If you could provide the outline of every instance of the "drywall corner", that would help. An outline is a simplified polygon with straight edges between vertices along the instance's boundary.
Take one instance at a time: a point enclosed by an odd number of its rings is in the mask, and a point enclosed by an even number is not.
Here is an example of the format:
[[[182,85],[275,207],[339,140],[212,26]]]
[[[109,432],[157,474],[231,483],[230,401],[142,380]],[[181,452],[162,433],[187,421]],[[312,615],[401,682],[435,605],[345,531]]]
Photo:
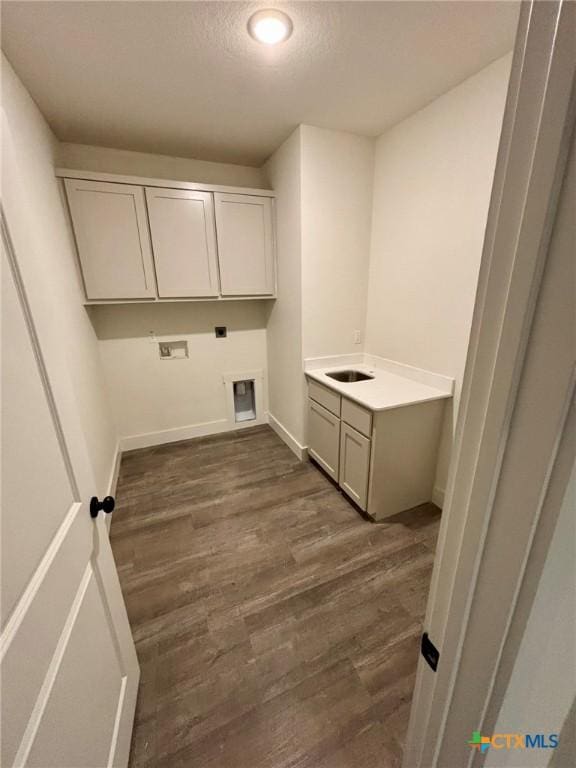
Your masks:
[[[96,338],[83,303],[84,299],[76,268],[76,258],[54,168],[57,142],[44,118],[6,58],[2,54],[2,96],[4,119],[3,131],[6,135],[2,149],[13,154],[17,177],[13,180],[14,188],[25,192],[25,199],[6,214],[12,238],[21,245],[17,253],[27,295],[35,321],[43,354],[67,438],[73,433],[79,450],[85,452],[91,471],[90,488],[81,488],[84,493],[105,494],[116,457],[117,435],[103,379]]]
[[[370,247],[375,147],[375,139],[349,133],[302,125],[301,129],[302,143],[302,182],[301,205],[302,231],[302,282],[303,358],[360,353],[364,350]]]
[[[261,168],[162,155],[80,144],[58,142],[56,149],[56,164],[60,167],[78,170],[140,176],[173,180],[258,188],[268,188],[265,171]]]
[[[371,245],[366,328],[366,352],[450,376],[455,379],[455,390],[452,408],[447,408],[436,481],[437,487],[446,488],[453,435],[467,354],[478,275],[511,64],[511,55],[507,54],[378,137],[376,145]]]
[[[269,385],[269,411],[298,444],[304,444],[304,412],[305,384],[303,372],[302,333],[302,263],[301,130],[299,126],[269,159],[264,168],[266,176],[276,193],[276,231],[278,278],[278,297],[270,309],[267,327],[267,338]]]

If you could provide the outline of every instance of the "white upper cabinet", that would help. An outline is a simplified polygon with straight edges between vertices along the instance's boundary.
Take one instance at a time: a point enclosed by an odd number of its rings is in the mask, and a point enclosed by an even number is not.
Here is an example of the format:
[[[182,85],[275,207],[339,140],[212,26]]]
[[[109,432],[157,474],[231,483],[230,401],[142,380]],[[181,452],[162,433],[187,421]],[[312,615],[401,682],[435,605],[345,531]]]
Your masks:
[[[194,183],[74,171],[62,169],[56,172],[64,181],[88,303],[119,302],[133,300],[168,301],[274,297],[276,288],[273,191],[194,184]]]
[[[240,194],[216,193],[215,198],[216,221],[220,270],[221,291],[223,296],[244,296],[271,295],[275,294],[273,207],[271,198]]]
[[[213,196],[208,192],[155,188],[146,188],[146,194],[159,297],[217,297],[219,292]]]
[[[156,292],[143,189],[133,185],[71,179],[66,179],[65,184],[86,292],[88,299],[120,299],[155,298]]]

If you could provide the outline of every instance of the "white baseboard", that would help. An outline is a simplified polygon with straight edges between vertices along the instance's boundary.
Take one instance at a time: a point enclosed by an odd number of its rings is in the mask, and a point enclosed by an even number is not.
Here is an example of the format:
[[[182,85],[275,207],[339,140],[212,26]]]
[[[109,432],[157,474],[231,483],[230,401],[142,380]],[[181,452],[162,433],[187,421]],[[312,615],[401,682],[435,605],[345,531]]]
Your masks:
[[[268,413],[268,422],[271,427],[285,444],[290,448],[300,461],[304,461],[307,456],[307,448],[299,443],[296,439],[271,413]]]
[[[444,505],[445,494],[445,490],[438,487],[439,486],[434,486],[432,494],[432,500],[435,505],[442,509]]]
[[[148,447],[200,437],[262,425],[267,423],[266,417],[241,423],[231,423],[226,419],[219,420],[169,429],[123,437],[120,441],[121,451],[125,451]]]

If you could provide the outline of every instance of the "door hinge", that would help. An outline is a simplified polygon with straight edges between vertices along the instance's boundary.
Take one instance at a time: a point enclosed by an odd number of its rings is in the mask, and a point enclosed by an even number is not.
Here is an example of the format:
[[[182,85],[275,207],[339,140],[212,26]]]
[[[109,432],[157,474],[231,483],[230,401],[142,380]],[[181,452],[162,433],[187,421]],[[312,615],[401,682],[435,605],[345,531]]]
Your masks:
[[[427,632],[424,632],[421,641],[421,652],[426,661],[433,671],[436,671],[440,655],[438,650],[431,641]]]

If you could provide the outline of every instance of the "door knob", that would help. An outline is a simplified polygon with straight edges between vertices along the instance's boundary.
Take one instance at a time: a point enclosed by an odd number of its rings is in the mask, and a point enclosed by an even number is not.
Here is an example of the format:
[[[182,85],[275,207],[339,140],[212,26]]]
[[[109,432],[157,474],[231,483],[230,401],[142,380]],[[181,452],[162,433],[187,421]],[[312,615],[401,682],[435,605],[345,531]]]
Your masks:
[[[90,515],[92,518],[96,518],[100,510],[102,510],[106,513],[110,513],[114,510],[115,504],[115,499],[111,496],[107,496],[101,501],[95,496],[91,498],[90,505]]]

